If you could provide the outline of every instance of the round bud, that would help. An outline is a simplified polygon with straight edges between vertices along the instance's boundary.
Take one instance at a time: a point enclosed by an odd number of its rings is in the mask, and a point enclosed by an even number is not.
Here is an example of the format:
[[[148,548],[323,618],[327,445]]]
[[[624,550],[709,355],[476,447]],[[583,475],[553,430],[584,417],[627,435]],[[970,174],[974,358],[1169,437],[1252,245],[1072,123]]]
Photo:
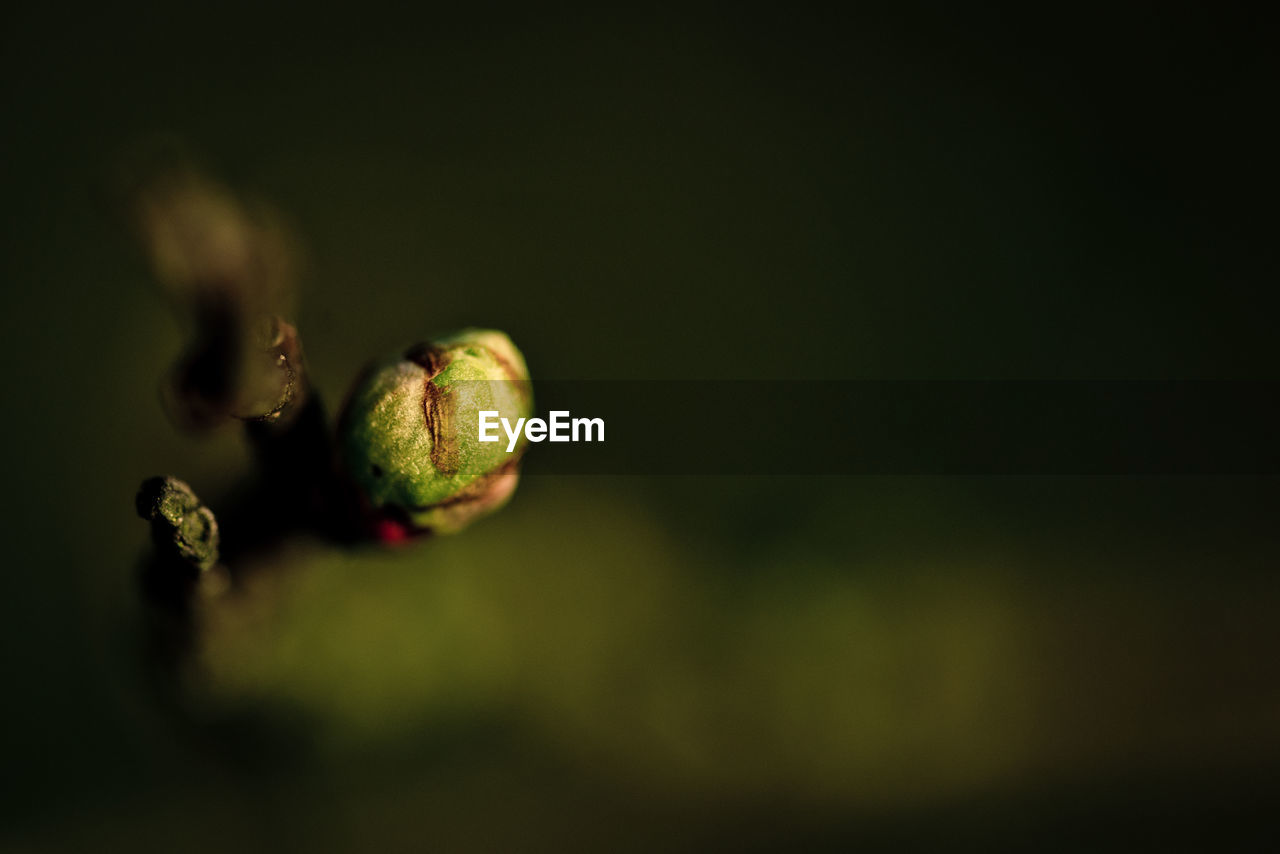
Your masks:
[[[512,494],[518,478],[518,464],[526,443],[522,436],[512,449],[499,429],[497,441],[480,441],[481,412],[495,412],[513,424],[532,413],[532,390],[524,358],[504,333],[488,330],[466,330],[410,349],[404,354],[378,363],[365,372],[350,395],[340,422],[339,449],[347,477],[356,488],[378,534],[388,540],[419,531],[446,533],[459,530],[474,519],[501,506]]]

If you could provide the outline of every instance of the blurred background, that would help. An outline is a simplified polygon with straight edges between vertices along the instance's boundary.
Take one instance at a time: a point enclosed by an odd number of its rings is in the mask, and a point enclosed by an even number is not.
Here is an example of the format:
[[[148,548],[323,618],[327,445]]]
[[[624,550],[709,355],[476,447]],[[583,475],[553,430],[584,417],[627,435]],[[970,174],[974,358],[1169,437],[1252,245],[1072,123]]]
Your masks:
[[[167,422],[156,391],[185,338],[111,198],[118,165],[140,138],[169,133],[192,148],[212,176],[286,214],[306,256],[298,324],[315,382],[332,409],[368,359],[463,325],[501,327],[523,348],[535,379],[941,379],[1274,378],[1276,135],[1274,29],[1241,7],[1135,4],[974,11],[885,4],[836,15],[756,9],[415,11],[409,19],[363,6],[334,19],[231,4],[203,10],[169,4],[83,13],[17,7],[3,13],[3,231],[4,471],[0,846],[8,850],[481,850],[805,848],[871,843],[930,849],[964,842],[1058,848],[1216,844],[1266,827],[1280,770],[1277,485],[1271,478],[526,477],[509,508],[460,534],[390,551],[295,539],[267,558],[274,571],[208,620],[174,700],[148,673],[136,569],[149,544],[132,499],[143,476],[175,473],[217,508],[252,468],[239,431],[183,436]]]

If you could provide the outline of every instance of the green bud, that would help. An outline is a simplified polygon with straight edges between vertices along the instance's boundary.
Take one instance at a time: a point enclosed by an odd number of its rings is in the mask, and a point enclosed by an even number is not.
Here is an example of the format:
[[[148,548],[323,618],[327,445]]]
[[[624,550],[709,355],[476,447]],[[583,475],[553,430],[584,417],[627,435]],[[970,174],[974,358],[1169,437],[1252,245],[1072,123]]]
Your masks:
[[[412,348],[403,355],[381,362],[365,373],[350,396],[340,424],[340,452],[346,474],[381,527],[378,532],[386,539],[398,539],[397,523],[407,531],[453,532],[505,503],[515,488],[524,440],[509,454],[506,442],[479,442],[479,412],[493,409],[512,421],[532,415],[532,391],[524,358],[504,333],[488,330],[467,330]]]
[[[139,516],[150,522],[153,540],[161,553],[200,572],[206,572],[218,563],[219,551],[219,530],[214,514],[204,505],[186,483],[173,477],[153,477],[143,482],[136,497],[136,508]]]

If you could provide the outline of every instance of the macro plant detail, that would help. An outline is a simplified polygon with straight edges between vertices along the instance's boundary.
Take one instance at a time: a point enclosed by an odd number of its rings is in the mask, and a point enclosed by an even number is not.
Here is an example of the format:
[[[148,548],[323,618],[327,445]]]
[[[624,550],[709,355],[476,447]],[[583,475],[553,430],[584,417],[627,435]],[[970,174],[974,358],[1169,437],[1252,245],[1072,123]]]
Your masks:
[[[481,443],[472,428],[482,411],[494,410],[523,419],[531,413],[532,395],[524,358],[505,334],[491,330],[466,330],[413,348],[368,370],[347,401],[339,428],[340,453],[345,477],[356,486],[363,513],[377,518],[377,530],[384,539],[400,539],[415,531],[456,532],[474,519],[501,506],[515,489],[523,443],[511,454],[495,444]]]
[[[427,534],[451,534],[507,503],[516,488],[525,441],[513,449],[478,441],[474,427],[482,410],[521,420],[532,415],[532,388],[524,356],[507,335],[497,330],[467,329],[415,345],[392,357],[376,361],[359,375],[336,419],[331,419],[311,383],[294,317],[298,287],[297,245],[283,219],[268,206],[239,197],[168,151],[160,160],[153,155],[126,182],[127,210],[154,274],[191,330],[188,347],[164,382],[161,395],[167,413],[178,428],[199,433],[240,422],[257,468],[252,488],[216,515],[188,484],[171,475],[145,479],[136,498],[138,514],[150,523],[155,550],[143,571],[143,585],[150,598],[185,607],[200,593],[219,593],[236,584],[237,565],[293,531],[308,531],[339,547],[368,541],[399,542]]]

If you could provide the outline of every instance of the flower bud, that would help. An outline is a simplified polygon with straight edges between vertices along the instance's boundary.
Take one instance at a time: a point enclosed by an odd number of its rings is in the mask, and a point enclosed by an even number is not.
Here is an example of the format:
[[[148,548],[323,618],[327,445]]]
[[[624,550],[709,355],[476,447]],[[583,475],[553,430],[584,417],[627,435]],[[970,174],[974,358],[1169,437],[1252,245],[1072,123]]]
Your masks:
[[[163,556],[191,568],[198,573],[206,572],[217,564],[219,552],[219,531],[216,519],[186,483],[173,477],[157,476],[143,482],[136,497],[136,508],[140,517],[150,521],[153,541]]]
[[[502,506],[515,489],[524,439],[509,453],[507,441],[480,442],[478,428],[480,411],[496,411],[513,422],[532,413],[532,391],[524,358],[504,333],[487,330],[468,330],[411,348],[403,355],[377,364],[364,374],[349,397],[339,427],[339,450],[346,476],[356,488],[379,536],[388,540],[427,530],[442,533],[456,532],[476,518]]]

